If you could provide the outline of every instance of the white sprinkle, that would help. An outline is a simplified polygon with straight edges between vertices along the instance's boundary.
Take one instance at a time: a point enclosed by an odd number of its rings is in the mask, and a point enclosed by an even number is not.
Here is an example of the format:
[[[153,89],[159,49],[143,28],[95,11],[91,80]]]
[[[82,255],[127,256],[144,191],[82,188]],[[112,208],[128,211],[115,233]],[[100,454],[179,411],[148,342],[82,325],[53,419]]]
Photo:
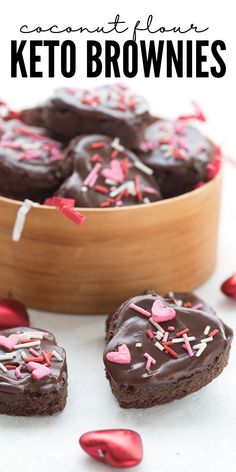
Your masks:
[[[162,152],[163,151],[170,153],[172,150],[171,146],[168,144],[160,144],[160,148]]]
[[[102,450],[100,449],[98,449],[98,453],[99,457],[104,457],[104,454]]]
[[[213,341],[213,337],[211,336],[208,337],[201,340],[201,343],[207,343]]]
[[[138,342],[135,344],[135,347],[139,348],[142,347],[142,343]]]
[[[140,170],[144,173],[148,175],[152,175],[153,174],[153,170],[141,162],[137,161],[135,161],[134,164],[134,166]]]
[[[160,351],[163,351],[164,349],[164,347],[157,341],[156,340],[155,345]]]
[[[155,337],[157,340],[161,340],[163,337],[163,333],[159,331],[158,330],[155,336]]]
[[[87,192],[88,191],[88,187],[86,186],[82,186],[80,190],[82,191],[80,192]]]
[[[125,150],[124,145],[123,147],[120,143],[120,141],[118,137],[115,137],[113,141],[111,143],[111,147],[121,152],[123,152]]]
[[[196,357],[198,357],[203,353],[207,346],[207,345],[206,343],[202,343],[201,348],[200,347],[196,354]]]
[[[6,373],[7,371],[6,367],[1,363],[0,364],[0,369],[4,372]]]
[[[183,304],[183,302],[180,298],[179,300],[175,300],[176,305],[181,307]]]
[[[117,183],[117,182],[111,179],[107,178],[106,180],[105,178],[105,183],[108,185],[110,185],[114,186],[115,185],[116,187]]]
[[[158,323],[154,321],[152,317],[150,317],[149,320],[157,329],[158,330],[162,333],[164,334],[165,331],[164,330]]]
[[[23,359],[24,361],[27,356],[25,352],[25,351],[22,350],[20,354],[21,354],[22,359]]]
[[[12,358],[16,357],[16,353],[14,352],[10,352],[12,353],[8,353],[6,354],[0,355],[0,361],[9,360],[14,359]]]
[[[109,196],[112,198],[116,197],[119,194],[124,190],[127,189],[129,193],[130,194],[134,196],[136,195],[136,193],[135,186],[133,181],[128,181],[118,187],[114,190],[110,192]]]
[[[208,334],[210,330],[210,326],[208,325],[207,325],[204,331],[204,334],[207,335],[208,335]]]
[[[23,332],[18,335],[20,341],[24,340],[31,339],[31,338],[38,339],[43,339],[43,335],[42,333],[34,332]]]
[[[150,203],[150,199],[148,197],[144,197],[143,199],[143,203],[146,204]]]
[[[168,294],[169,297],[172,298],[174,297],[174,292],[172,291],[171,290]]]
[[[37,341],[34,341],[26,343],[18,344],[14,346],[14,349],[18,349],[30,347],[36,346],[40,344],[42,342],[39,340],[35,340]]]
[[[62,362],[63,360],[63,359],[59,354],[57,351],[53,350],[52,352],[53,356],[57,358],[58,361]]]
[[[195,341],[196,338],[194,336],[188,337],[186,335],[185,339],[183,338],[175,338],[170,340],[174,343],[180,343],[185,341],[186,338],[188,341]]]
[[[194,344],[193,349],[198,349],[202,347],[202,344],[200,343],[195,345]]]
[[[15,223],[13,229],[12,236],[12,240],[16,242],[18,242],[21,238],[22,233],[24,226],[27,213],[28,213],[33,206],[38,206],[40,205],[28,199],[25,199],[22,205],[18,211],[17,212]]]

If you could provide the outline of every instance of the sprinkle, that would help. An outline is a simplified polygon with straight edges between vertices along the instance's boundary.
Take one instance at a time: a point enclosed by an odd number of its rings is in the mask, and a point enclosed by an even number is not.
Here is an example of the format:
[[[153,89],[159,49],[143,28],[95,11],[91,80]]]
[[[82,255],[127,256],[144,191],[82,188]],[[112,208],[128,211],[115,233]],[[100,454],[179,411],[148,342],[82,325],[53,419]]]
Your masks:
[[[91,144],[91,148],[94,149],[98,149],[103,148],[108,144],[104,141],[98,141],[100,142],[95,142]]]
[[[116,137],[111,143],[111,147],[121,152],[123,152],[125,150],[124,146],[120,145],[120,141],[119,138]]]
[[[199,349],[196,354],[196,357],[198,357],[203,353],[207,346],[207,345],[206,343],[202,343],[200,348]]]
[[[164,350],[166,351],[175,358],[179,357],[178,356],[178,354],[172,349],[168,346],[169,345],[164,344]]]
[[[15,375],[17,379],[21,379],[22,377],[21,371],[19,370],[21,370],[21,366],[18,366],[17,368],[16,366]]]
[[[101,203],[100,202],[100,207],[103,208],[104,206],[104,208],[109,206],[113,203],[109,200],[106,201]]]
[[[90,159],[91,162],[94,163],[98,163],[96,162],[102,163],[103,161],[102,155],[101,157],[99,154],[94,154]]]
[[[149,371],[152,364],[154,365],[156,364],[156,360],[151,356],[147,353],[144,353],[144,356],[147,360],[146,366],[146,370],[148,370]]]
[[[183,330],[178,332],[177,334],[176,332],[176,337],[179,337],[189,332],[189,329],[187,328]]]
[[[166,340],[165,345],[169,346],[173,345],[173,341],[167,341]]]
[[[207,343],[213,341],[213,337],[209,335],[210,336],[201,340],[201,343]]]
[[[163,351],[164,349],[164,347],[157,341],[156,340],[155,345],[160,351]]]
[[[35,349],[31,348],[29,348],[29,352],[36,357],[39,357],[40,355]]]
[[[94,185],[96,180],[98,176],[98,172],[99,172],[102,166],[99,162],[95,164],[95,165],[87,176],[83,183],[83,185],[91,187]]]
[[[135,347],[139,348],[142,347],[142,343],[138,342],[135,344]]]
[[[51,364],[50,360],[46,352],[44,351],[42,351],[42,355],[46,363],[46,365],[48,368]]]
[[[189,339],[186,333],[184,334],[183,335],[184,339],[184,343],[187,351],[190,357],[193,357],[194,353],[193,352],[190,344]]]
[[[210,330],[210,327],[211,326],[207,325],[204,331],[204,334],[207,335],[208,335],[208,334]],[[211,334],[212,336],[212,333]]]
[[[150,339],[154,339],[154,336],[151,330],[149,329],[146,330],[146,334]]]
[[[10,352],[12,353],[8,353],[6,354],[0,355],[0,361],[11,360],[15,357],[16,357],[16,353],[14,352]]]
[[[61,205],[65,205],[70,207],[74,207],[75,205],[75,200],[71,198],[67,198],[59,197],[53,196],[55,197],[50,197],[45,199],[43,204],[45,205],[54,206],[58,208],[60,208]]]
[[[88,189],[86,186],[82,186],[80,190],[85,193],[86,191],[87,193]]]
[[[130,191],[130,187],[129,182],[126,182],[110,192],[110,197],[113,198],[114,198],[122,192],[124,191],[122,190],[126,190],[130,193],[131,193]],[[132,185],[134,189],[134,184],[132,181]]]
[[[134,166],[147,175],[151,175],[153,174],[153,170],[141,162],[137,161],[135,161],[134,164]]]
[[[184,338],[173,338],[172,341],[174,343],[179,343],[184,342]],[[188,337],[189,342],[190,341],[194,341],[196,339],[193,335],[192,337]]]
[[[26,217],[27,214],[33,206],[38,206],[40,205],[28,199],[25,199],[23,203],[17,212],[15,223],[13,229],[12,235],[12,239],[14,242],[18,242],[21,238],[22,232],[23,231]]]
[[[19,340],[23,341],[28,340],[32,338],[37,339],[43,339],[43,334],[38,332],[23,332],[18,335],[19,339]]]
[[[213,331],[209,333],[210,338],[211,337],[213,337],[220,332],[219,331],[218,329],[214,329]]]
[[[117,157],[118,157],[119,153],[119,150],[118,149],[114,149],[111,154],[111,158],[113,159]]]
[[[149,320],[157,329],[158,330],[162,333],[164,334],[165,331],[164,330],[157,322],[156,323],[152,317],[150,318],[149,319]]]
[[[35,340],[37,341],[34,341],[26,343],[18,344],[14,346],[14,349],[18,349],[30,347],[38,345],[40,345],[41,341],[39,340]],[[22,356],[22,353],[21,354]]]
[[[106,187],[99,185],[95,185],[95,191],[96,191],[100,193],[105,194],[109,193],[109,191]]]
[[[141,307],[140,307],[133,303],[131,303],[130,306],[130,308],[143,315],[150,318],[151,317],[151,313]]]
[[[140,187],[140,180],[139,176],[135,176],[134,178],[134,182],[135,188],[137,199],[140,203],[141,202],[143,198],[142,193]]]
[[[7,369],[8,370],[15,370],[16,369],[16,365],[9,364],[5,364],[5,366]]]
[[[106,178],[105,181],[105,183],[112,186],[116,186],[117,184],[117,182],[109,178]]]
[[[168,328],[168,331],[174,331],[175,329],[175,327],[173,326],[168,326],[167,330]]]
[[[151,187],[143,187],[143,192],[151,195],[156,194],[157,194],[157,190]]]
[[[0,364],[0,368],[3,372],[7,373],[7,370],[5,366],[1,363]]]
[[[53,356],[57,358],[58,361],[62,362],[63,360],[63,359],[59,354],[57,351],[53,350],[52,352]]]
[[[185,160],[187,158],[187,154],[185,150],[183,149],[173,148],[172,152],[174,157],[174,158],[182,160]]]
[[[26,357],[27,359],[27,356],[25,352],[25,351],[22,350],[20,354],[21,354],[22,359],[25,360]]]
[[[186,308],[192,308],[192,304],[189,300],[189,302],[186,302],[182,305]]]
[[[155,336],[157,340],[161,340],[163,337],[163,333],[162,332],[158,330]]]
[[[59,211],[68,218],[76,224],[78,225],[82,225],[85,222],[86,218],[85,216],[79,213],[76,209],[68,207],[69,206],[64,205],[60,207]]]
[[[164,334],[162,341],[163,343],[167,342],[169,334],[166,330],[166,332]]]
[[[26,363],[32,362],[36,362],[40,363],[44,361],[44,357],[40,355],[39,356],[33,357],[25,357],[24,360]]]

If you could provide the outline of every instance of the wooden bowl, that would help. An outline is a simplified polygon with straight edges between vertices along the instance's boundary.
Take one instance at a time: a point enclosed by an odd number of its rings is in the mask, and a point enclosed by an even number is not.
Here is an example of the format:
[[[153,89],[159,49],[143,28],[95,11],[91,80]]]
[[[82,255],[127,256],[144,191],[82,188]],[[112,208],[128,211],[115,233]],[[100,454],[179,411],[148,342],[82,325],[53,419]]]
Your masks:
[[[22,203],[10,199],[0,198],[0,244],[1,254],[0,297],[6,297],[9,293],[32,308],[65,313],[107,313],[113,310],[126,298],[153,289],[162,294],[170,290],[183,291],[191,291],[205,281],[213,271],[216,261],[217,233],[222,175],[222,171],[214,179],[199,189],[175,198],[149,204],[121,208],[91,209],[83,208],[79,211],[87,217],[83,226],[77,226],[54,208],[46,206],[31,209],[27,216],[22,238],[19,242],[12,242],[12,231],[17,211]]]

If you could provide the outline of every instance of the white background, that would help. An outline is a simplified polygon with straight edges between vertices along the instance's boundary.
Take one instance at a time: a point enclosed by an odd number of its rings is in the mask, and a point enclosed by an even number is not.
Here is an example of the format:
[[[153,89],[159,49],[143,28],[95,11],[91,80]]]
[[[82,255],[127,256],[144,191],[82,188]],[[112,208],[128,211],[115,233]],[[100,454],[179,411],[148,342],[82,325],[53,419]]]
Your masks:
[[[52,331],[67,350],[69,367],[69,392],[68,403],[64,412],[51,418],[10,418],[3,415],[0,419],[0,430],[1,470],[38,472],[44,469],[48,472],[105,471],[106,467],[87,458],[79,448],[77,441],[80,434],[91,429],[125,427],[137,430],[142,436],[144,444],[144,462],[137,468],[140,472],[159,471],[168,472],[173,470],[177,472],[190,470],[196,472],[210,468],[218,471],[235,472],[236,408],[236,374],[235,348],[233,347],[229,366],[222,375],[206,388],[182,400],[163,406],[142,411],[120,409],[112,396],[104,376],[102,360],[105,317],[88,316],[56,315],[32,312],[31,317],[32,324]],[[45,1],[37,2],[22,0],[2,4],[0,20],[0,98],[10,101],[11,107],[29,105],[42,100],[57,86],[93,86],[104,82],[103,78],[86,80],[84,67],[80,66],[77,77],[67,80],[60,77],[58,67],[56,79],[10,79],[10,39],[24,39],[19,33],[19,27],[23,24],[34,26],[93,26],[104,25],[119,13],[131,27],[139,19],[144,21],[151,12],[154,16],[156,24],[170,26],[195,24],[202,28],[209,26],[209,31],[203,35],[198,35],[197,39],[221,39],[226,42],[227,48],[224,58],[227,64],[227,75],[221,79],[166,79],[144,78],[142,73],[135,79],[126,80],[135,90],[146,95],[154,113],[173,117],[191,110],[190,101],[195,98],[208,116],[206,132],[223,147],[226,155],[235,158],[235,31],[233,8],[234,2],[175,0],[140,2],[120,0],[118,5],[110,1]],[[236,271],[235,239],[236,192],[235,188],[236,166],[226,164],[223,201],[220,225],[219,255],[217,268],[212,278],[196,292],[216,308],[220,316],[236,330],[236,302],[226,299],[218,288],[225,277]],[[79,64],[85,64],[85,41],[92,36],[75,34],[68,36],[78,44]],[[151,36],[144,34],[138,39],[185,39],[176,35]],[[66,34],[56,38],[49,35],[36,35],[25,39],[69,39]],[[115,39],[122,43],[122,35],[111,35],[105,39]],[[46,64],[47,57],[42,49],[42,64]],[[196,39],[192,32],[186,39]],[[101,36],[94,35],[93,39],[102,40]],[[130,39],[130,34],[126,34],[123,39]]]

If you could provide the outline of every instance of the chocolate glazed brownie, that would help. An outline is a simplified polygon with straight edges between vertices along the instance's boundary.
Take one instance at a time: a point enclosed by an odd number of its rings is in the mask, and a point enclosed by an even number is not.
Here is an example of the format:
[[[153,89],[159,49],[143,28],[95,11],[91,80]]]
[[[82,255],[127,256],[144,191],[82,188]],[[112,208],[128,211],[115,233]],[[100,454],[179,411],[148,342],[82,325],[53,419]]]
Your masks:
[[[64,349],[57,345],[56,341],[53,335],[45,331],[26,327],[17,328],[6,330],[0,332],[0,413],[4,414],[21,416],[44,415],[51,415],[64,409],[66,403],[67,393],[67,370],[66,355]]]
[[[22,200],[26,198],[41,203],[56,191],[64,179],[69,175],[71,168],[69,160],[64,161],[64,150],[61,143],[49,137],[44,129],[27,126],[20,121],[14,120],[1,123],[0,136],[0,192],[1,196]]]
[[[121,407],[128,408],[145,408],[179,399],[202,388],[219,375],[227,364],[233,333],[214,313],[199,309],[187,308],[171,303],[152,292],[145,295],[137,296],[126,301],[110,319],[108,324],[107,343],[104,354],[104,360],[107,376],[113,393],[118,400]]]
[[[215,146],[204,136],[200,130],[192,125],[190,120],[182,120],[180,119],[175,121],[159,120],[146,128],[145,136],[138,154],[142,161],[153,170],[161,191],[164,198],[174,197],[190,191],[202,185],[213,178],[219,170],[221,159],[221,153],[219,147]]]
[[[49,130],[67,140],[83,134],[92,134],[97,133],[119,138],[123,145],[131,149],[138,147],[144,136],[144,131],[149,119],[148,104],[144,98],[131,92],[129,88],[123,84],[117,83],[118,84],[106,85],[89,90],[85,89],[63,88],[56,90],[54,96],[43,105],[34,109],[23,111],[24,120],[29,124],[42,124]]]

